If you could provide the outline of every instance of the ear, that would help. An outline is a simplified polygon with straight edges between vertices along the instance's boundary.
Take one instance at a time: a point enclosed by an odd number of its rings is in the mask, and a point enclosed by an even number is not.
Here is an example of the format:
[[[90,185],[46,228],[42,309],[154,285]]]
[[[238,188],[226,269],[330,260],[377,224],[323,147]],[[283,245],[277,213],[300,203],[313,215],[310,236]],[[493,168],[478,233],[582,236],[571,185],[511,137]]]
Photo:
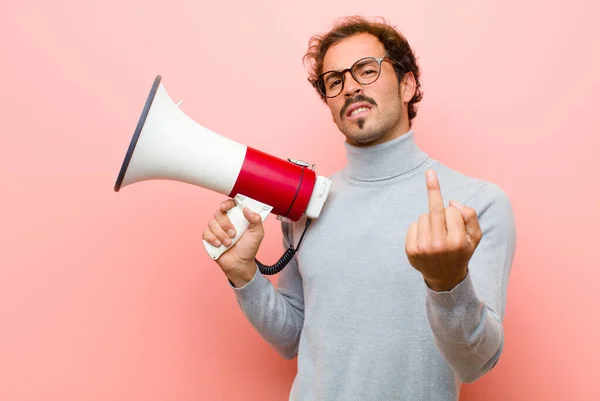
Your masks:
[[[416,89],[416,81],[414,76],[412,72],[407,72],[403,77],[400,90],[401,97],[404,103],[408,103],[413,97],[415,93]]]

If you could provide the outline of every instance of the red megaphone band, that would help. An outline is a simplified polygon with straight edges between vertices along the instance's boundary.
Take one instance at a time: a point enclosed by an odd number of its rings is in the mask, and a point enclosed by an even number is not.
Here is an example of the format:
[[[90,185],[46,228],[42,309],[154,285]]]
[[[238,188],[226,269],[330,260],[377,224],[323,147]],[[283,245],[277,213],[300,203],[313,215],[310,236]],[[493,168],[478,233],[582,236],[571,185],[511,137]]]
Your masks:
[[[270,155],[247,146],[245,158],[234,186],[229,196],[233,198],[238,194],[244,195],[273,207],[272,213],[286,217],[293,221],[299,220],[306,210],[316,182],[316,173],[311,169]]]

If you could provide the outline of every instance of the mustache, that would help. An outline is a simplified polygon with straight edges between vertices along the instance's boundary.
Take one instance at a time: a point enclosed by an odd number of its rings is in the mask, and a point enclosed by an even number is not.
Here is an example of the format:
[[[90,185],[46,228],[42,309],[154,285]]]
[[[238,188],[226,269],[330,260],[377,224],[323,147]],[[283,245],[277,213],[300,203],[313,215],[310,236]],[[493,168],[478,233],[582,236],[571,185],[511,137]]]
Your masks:
[[[341,108],[340,113],[340,118],[343,118],[346,112],[346,111],[352,104],[362,102],[366,102],[372,104],[373,106],[377,106],[377,105],[374,99],[369,98],[363,95],[359,94],[354,97],[355,98],[350,98],[346,99],[344,106]]]

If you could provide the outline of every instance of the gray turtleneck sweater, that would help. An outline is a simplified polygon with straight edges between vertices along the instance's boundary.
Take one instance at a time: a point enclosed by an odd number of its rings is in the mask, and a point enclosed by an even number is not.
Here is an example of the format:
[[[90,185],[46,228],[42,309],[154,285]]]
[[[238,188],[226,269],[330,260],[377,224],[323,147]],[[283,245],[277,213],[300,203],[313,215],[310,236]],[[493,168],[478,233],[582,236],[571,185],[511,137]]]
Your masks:
[[[347,165],[331,177],[333,183],[329,197],[319,218],[313,221],[296,256],[280,274],[276,287],[257,270],[255,277],[243,287],[234,289],[237,300],[247,318],[267,342],[286,358],[297,357],[297,374],[291,389],[290,401],[382,401],[413,400],[444,401],[457,399],[461,382],[472,382],[490,370],[497,362],[503,347],[503,319],[508,278],[515,250],[516,234],[512,208],[508,197],[497,185],[463,175],[430,158],[415,144],[413,131],[394,140],[371,148],[355,148],[346,143]],[[426,285],[421,274],[410,265],[405,252],[405,236],[409,225],[429,210],[425,174],[427,168],[433,168],[438,175],[445,204],[453,199],[476,209],[483,236],[469,264],[469,273],[462,283],[449,292],[435,292]],[[283,223],[284,246],[296,245],[305,223],[303,219],[293,224]]]

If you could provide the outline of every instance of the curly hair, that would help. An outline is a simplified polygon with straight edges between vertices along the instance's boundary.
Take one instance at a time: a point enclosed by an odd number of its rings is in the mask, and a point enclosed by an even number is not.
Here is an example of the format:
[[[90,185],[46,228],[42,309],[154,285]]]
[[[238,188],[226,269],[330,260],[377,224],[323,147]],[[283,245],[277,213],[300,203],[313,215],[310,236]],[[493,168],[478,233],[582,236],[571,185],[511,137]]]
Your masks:
[[[363,33],[368,33],[378,38],[385,48],[387,57],[398,63],[395,68],[399,83],[407,72],[413,72],[416,84],[415,93],[408,105],[408,116],[410,121],[416,117],[417,112],[415,104],[421,101],[423,95],[419,78],[419,68],[414,54],[406,38],[384,19],[380,22],[368,20],[361,16],[351,16],[340,19],[329,32],[312,36],[309,42],[309,47],[303,58],[305,65],[309,62],[309,80],[314,86],[323,70],[323,61],[326,53],[333,44],[351,36]],[[322,100],[326,103],[326,98],[315,88]]]

